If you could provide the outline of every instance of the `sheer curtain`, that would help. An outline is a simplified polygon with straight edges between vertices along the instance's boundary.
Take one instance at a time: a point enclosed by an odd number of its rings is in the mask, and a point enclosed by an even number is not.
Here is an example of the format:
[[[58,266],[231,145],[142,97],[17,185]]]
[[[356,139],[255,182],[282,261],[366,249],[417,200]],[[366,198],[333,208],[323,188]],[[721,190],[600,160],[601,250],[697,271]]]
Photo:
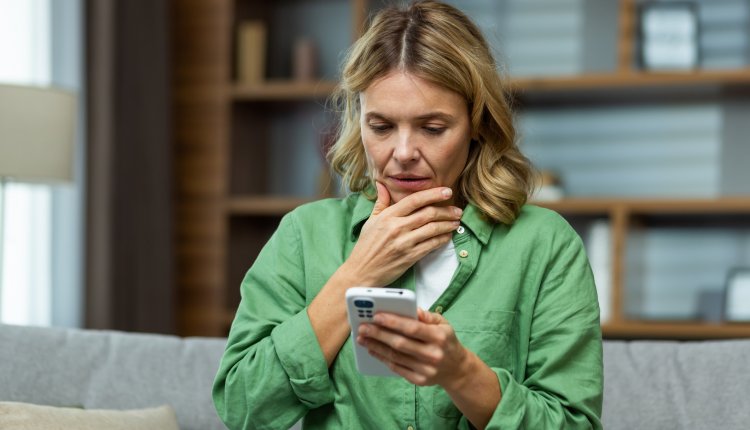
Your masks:
[[[81,241],[82,221],[80,203],[83,164],[79,155],[77,160],[76,184],[53,186],[9,182],[5,188],[5,211],[3,243],[2,276],[0,303],[0,322],[14,324],[80,326],[82,320]],[[62,2],[51,0],[0,0],[0,82],[36,85],[58,85],[80,93],[81,82],[80,63],[81,9],[79,0]],[[83,135],[78,132],[78,155],[82,153]]]

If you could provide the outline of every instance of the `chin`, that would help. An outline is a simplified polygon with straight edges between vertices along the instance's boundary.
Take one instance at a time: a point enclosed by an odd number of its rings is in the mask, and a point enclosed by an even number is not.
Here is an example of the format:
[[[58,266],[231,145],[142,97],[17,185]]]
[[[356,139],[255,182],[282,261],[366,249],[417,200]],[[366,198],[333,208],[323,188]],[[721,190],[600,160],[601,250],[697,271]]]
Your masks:
[[[394,204],[413,193],[401,191],[396,191],[388,190],[390,195],[391,200],[391,204]]]

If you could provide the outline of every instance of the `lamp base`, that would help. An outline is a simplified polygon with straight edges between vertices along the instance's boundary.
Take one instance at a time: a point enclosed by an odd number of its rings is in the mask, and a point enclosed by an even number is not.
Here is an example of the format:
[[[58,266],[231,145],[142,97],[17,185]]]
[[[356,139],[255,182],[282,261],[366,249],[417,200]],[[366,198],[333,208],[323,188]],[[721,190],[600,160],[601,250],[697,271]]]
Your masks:
[[[5,187],[7,182],[5,177],[0,176],[0,322],[3,322],[2,313],[3,285],[4,263],[4,216],[6,204],[5,199]]]

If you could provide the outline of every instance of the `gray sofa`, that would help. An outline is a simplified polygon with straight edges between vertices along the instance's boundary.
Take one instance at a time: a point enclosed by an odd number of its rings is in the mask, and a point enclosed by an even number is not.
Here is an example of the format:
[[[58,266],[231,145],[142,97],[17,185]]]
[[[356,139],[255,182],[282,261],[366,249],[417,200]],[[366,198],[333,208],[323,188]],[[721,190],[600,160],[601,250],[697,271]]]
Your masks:
[[[131,409],[170,404],[175,409],[181,429],[224,429],[215,413],[210,396],[211,385],[225,343],[224,339],[195,338],[99,331],[27,327],[0,325],[0,401],[16,401],[58,406],[82,406],[86,408]],[[658,430],[681,429],[750,429],[750,340],[684,343],[605,341],[605,400],[603,418],[605,430],[653,429]]]
[[[212,382],[225,345],[225,339],[187,338],[161,335],[0,325],[0,401],[13,401],[55,406],[82,407],[89,409],[137,409],[168,404],[174,408],[181,430],[205,430],[225,428],[214,411],[211,395]]]

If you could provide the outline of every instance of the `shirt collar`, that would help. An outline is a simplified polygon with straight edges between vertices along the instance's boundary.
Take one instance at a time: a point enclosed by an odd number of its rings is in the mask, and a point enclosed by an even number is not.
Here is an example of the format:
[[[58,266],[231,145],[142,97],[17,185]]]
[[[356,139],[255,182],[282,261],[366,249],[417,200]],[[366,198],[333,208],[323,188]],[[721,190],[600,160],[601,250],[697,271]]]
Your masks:
[[[461,220],[462,224],[466,226],[478,239],[483,245],[487,244],[490,238],[492,232],[495,226],[495,223],[486,217],[477,207],[470,203],[464,208]]]
[[[360,233],[362,226],[367,220],[371,214],[374,207],[375,201],[374,197],[372,200],[367,198],[364,192],[360,192],[352,212],[351,222],[349,228],[352,241],[356,241]]]
[[[470,203],[465,208],[462,216],[461,221],[478,239],[484,246],[488,242],[494,227],[495,223],[485,217],[477,207]],[[365,195],[360,193],[353,209],[351,221],[349,228],[352,241],[356,241],[363,225],[367,220],[371,214],[375,204],[374,200],[368,199]]]

